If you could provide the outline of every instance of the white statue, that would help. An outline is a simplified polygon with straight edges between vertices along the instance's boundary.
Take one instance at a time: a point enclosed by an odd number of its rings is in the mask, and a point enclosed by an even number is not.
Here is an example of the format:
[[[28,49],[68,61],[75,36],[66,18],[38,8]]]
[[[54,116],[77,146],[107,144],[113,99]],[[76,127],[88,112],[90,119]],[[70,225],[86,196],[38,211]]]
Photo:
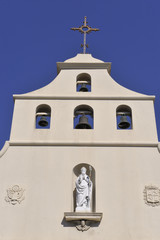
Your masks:
[[[92,181],[90,179],[91,175],[91,171],[92,169],[90,165],[90,178],[86,173],[86,168],[84,167],[81,168],[81,173],[78,177],[76,181],[76,212],[91,212],[91,207],[92,189]]]

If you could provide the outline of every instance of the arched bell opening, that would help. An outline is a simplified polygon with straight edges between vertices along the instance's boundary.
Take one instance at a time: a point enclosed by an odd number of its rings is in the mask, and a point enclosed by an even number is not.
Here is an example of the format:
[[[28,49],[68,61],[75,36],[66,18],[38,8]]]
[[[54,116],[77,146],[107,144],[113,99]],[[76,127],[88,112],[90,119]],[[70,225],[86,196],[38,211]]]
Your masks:
[[[91,92],[91,76],[89,74],[85,73],[82,73],[77,76],[76,84],[77,92]]]
[[[41,104],[43,105],[39,105],[36,109],[36,128],[39,129],[49,129],[50,127],[51,110],[50,106],[45,104]]]
[[[94,118],[93,114],[93,110],[90,106],[86,105],[79,105],[81,106],[77,106],[74,111],[74,129],[93,129],[94,127],[93,118]]]
[[[94,167],[92,165],[85,163],[81,163],[77,165],[73,168],[73,211],[76,211],[76,206],[77,208],[76,201],[76,182],[81,173],[81,169],[84,168],[86,168],[86,173],[91,181],[92,183],[92,192],[90,201],[90,206],[91,212],[96,212],[96,173]]]
[[[130,107],[126,105],[121,105],[119,106],[118,106],[116,110],[117,124],[117,129],[132,129],[132,111]]]

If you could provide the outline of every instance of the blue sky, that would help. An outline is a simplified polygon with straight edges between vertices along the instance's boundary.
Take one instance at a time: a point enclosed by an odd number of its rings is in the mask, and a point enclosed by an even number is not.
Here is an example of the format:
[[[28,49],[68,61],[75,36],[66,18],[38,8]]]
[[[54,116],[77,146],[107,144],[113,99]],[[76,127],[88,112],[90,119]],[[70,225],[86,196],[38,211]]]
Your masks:
[[[88,1],[64,0],[59,1],[55,0],[0,0],[0,103],[1,110],[0,125],[0,149],[5,141],[9,139],[12,118],[13,106],[13,102],[12,95],[29,92],[44,86],[53,80],[56,75],[56,62],[65,60],[73,56],[82,51],[80,47],[82,40],[82,34],[70,30],[71,27],[76,27],[81,26],[84,16],[87,16],[89,26],[100,28],[99,32],[89,34],[87,38],[89,46],[88,53],[106,62],[112,62],[112,68],[111,75],[118,83],[132,90],[145,94],[156,95],[155,108],[158,132],[160,140],[160,76],[159,72],[160,66],[160,0],[101,0],[97,1],[93,0]]]

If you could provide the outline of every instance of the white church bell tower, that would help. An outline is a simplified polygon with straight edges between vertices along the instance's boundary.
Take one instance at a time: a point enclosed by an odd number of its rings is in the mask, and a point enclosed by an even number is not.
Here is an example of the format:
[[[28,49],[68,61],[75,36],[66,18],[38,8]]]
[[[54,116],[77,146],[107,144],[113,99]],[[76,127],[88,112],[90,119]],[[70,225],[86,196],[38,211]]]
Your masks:
[[[79,28],[72,28],[84,33],[83,53],[65,61],[57,63],[57,77],[48,85],[35,91],[20,95],[14,95],[14,111],[10,139],[5,144],[0,153],[0,239],[7,240],[54,240],[80,240],[84,238],[88,240],[109,240],[160,240],[160,234],[160,146],[157,136],[154,107],[154,97],[134,92],[121,86],[111,78],[111,63],[105,62],[95,58],[90,54],[86,54],[86,33],[99,30],[88,26],[85,17],[84,24]]]

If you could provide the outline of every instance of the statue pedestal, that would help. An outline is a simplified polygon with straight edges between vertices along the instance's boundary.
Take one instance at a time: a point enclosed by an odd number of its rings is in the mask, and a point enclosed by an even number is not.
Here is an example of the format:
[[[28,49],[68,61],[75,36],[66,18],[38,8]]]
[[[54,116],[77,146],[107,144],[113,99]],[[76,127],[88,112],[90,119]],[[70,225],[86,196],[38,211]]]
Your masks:
[[[84,212],[82,213],[87,212],[91,213],[91,208],[77,207],[76,206],[75,212],[82,212],[80,213]]]
[[[93,222],[97,222],[97,223],[101,221],[103,213],[102,215],[102,213],[82,212],[65,212],[64,215],[65,220],[69,222],[70,221],[74,222],[76,225],[77,230],[82,231],[87,231],[90,227],[92,223]]]

